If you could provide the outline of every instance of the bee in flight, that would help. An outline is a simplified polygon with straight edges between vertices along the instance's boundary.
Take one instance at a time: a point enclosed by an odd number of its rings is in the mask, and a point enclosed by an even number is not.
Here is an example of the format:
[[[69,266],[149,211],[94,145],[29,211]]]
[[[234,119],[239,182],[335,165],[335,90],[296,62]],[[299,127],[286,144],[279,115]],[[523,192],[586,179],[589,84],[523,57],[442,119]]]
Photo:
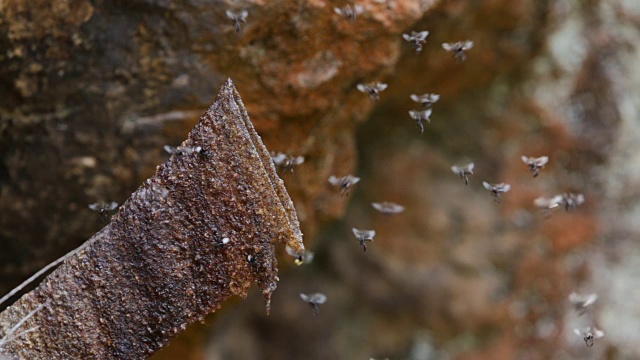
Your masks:
[[[348,4],[342,8],[334,8],[335,13],[336,13],[342,16],[350,23],[354,23],[356,20],[357,16],[361,15],[364,11],[364,9],[362,5],[356,4],[352,7],[352,6]]]
[[[568,298],[570,302],[578,314],[580,316],[584,314],[589,306],[591,306],[598,299],[598,295],[594,293],[586,295],[580,295],[572,291]]]
[[[109,213],[110,212],[117,208],[118,204],[117,202],[113,202],[107,203],[106,203],[99,202],[88,205],[89,209],[98,213],[100,221],[100,222],[104,223],[108,219]]]
[[[461,41],[454,43],[443,43],[442,46],[445,51],[453,52],[454,56],[457,60],[461,62],[465,61],[467,57],[465,52],[471,49],[474,45],[473,41],[465,41]]]
[[[363,250],[366,254],[367,248],[366,242],[368,241],[372,242],[374,237],[376,233],[375,230],[361,230],[356,228],[352,228],[352,231],[358,241],[363,248]]]
[[[241,22],[242,24],[246,23],[246,19],[248,15],[248,11],[245,9],[237,11],[234,11],[230,9],[229,8],[226,12],[226,14],[227,18],[231,20],[233,23],[236,33],[240,33],[242,31],[241,26]]]
[[[452,172],[457,175],[462,179],[465,181],[465,185],[468,185],[468,175],[473,175],[473,173],[474,163],[472,162],[463,167],[459,167],[455,165],[454,164],[451,168]]]
[[[429,31],[419,31],[421,32],[412,31],[411,34],[404,34],[402,35],[404,39],[405,40],[412,43],[413,44],[415,48],[417,53],[421,53],[423,45],[426,43],[426,39],[429,34]]]
[[[379,101],[379,94],[380,92],[385,90],[388,86],[387,84],[378,82],[374,82],[376,83],[366,84],[357,84],[357,88],[360,92],[368,94],[371,100],[374,101]]]
[[[511,187],[509,184],[504,183],[494,184],[490,184],[486,182],[483,182],[483,186],[488,190],[490,191],[496,202],[499,202],[503,194],[509,191]]]
[[[361,180],[359,179],[361,178],[350,175],[340,178],[331,175],[328,180],[331,185],[341,188],[341,196],[348,196],[350,188]]]
[[[409,113],[410,117],[415,120],[421,131],[421,133],[424,133],[424,126],[423,124],[426,120],[426,122],[430,123],[430,117],[432,113],[432,108],[427,108],[429,109],[419,110],[410,110]]]
[[[271,152],[271,156],[272,160],[276,168],[282,168],[283,172],[285,172],[288,170],[293,173],[293,168],[304,163],[304,157],[300,156],[294,157],[280,152],[276,153]]]
[[[399,214],[403,212],[404,212],[405,208],[404,206],[391,202],[383,202],[377,203],[375,202],[371,204],[373,208],[385,215],[392,215]]]
[[[422,105],[423,108],[430,108],[439,100],[440,96],[439,94],[425,94],[421,95],[411,94],[410,97],[411,100]]]
[[[542,156],[537,158],[529,157],[522,155],[521,159],[525,164],[529,166],[529,169],[533,172],[533,176],[534,178],[538,176],[539,175],[539,171],[544,168],[544,166],[548,163],[549,159],[548,156]]]
[[[595,327],[588,327],[582,330],[578,329],[574,329],[574,333],[579,336],[583,338],[587,347],[592,347],[594,344],[594,340],[602,338],[605,335],[603,331],[598,329]]]
[[[295,258],[295,260],[294,261],[296,265],[308,264],[312,263],[312,262],[314,258],[314,253],[309,251],[304,251],[306,252],[300,253],[296,252],[295,250],[288,246],[287,245],[285,249],[287,253],[287,254]]]
[[[319,311],[319,307],[320,305],[325,303],[327,299],[326,295],[322,293],[318,293],[308,294],[300,293],[300,297],[303,301],[311,306],[313,315],[318,315]]]

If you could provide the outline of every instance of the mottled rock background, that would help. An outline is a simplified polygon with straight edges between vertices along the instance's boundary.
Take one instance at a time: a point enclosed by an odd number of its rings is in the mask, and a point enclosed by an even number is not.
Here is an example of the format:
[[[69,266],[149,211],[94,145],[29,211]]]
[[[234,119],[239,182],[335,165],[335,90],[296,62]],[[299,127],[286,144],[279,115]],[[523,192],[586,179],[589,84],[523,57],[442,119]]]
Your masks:
[[[352,25],[332,11],[339,1],[62,0],[58,1],[0,0],[0,288],[3,293],[43,266],[83,242],[102,226],[86,205],[100,200],[121,202],[168,157],[161,146],[181,142],[228,76],[233,78],[256,127],[269,149],[305,156],[305,164],[283,177],[298,209],[308,247],[317,252],[313,265],[296,267],[283,255],[279,287],[274,296],[271,315],[266,317],[258,290],[247,301],[230,303],[158,354],[156,359],[348,359],[634,359],[639,357],[640,248],[637,244],[640,190],[640,3],[632,0],[451,0],[447,1],[363,0],[365,11]],[[573,212],[543,216],[531,206],[534,197],[568,191],[584,192],[587,204]],[[409,93],[441,93],[424,136],[409,117]],[[579,318],[570,311],[565,296],[574,290],[600,293],[595,311]],[[363,179],[346,199],[327,185],[328,176],[354,173]],[[589,350],[571,329],[597,323],[608,335]],[[456,62],[439,44],[466,39],[476,42],[465,63]],[[390,84],[377,105],[355,90],[356,83],[380,80]],[[330,299],[316,318],[298,297],[298,292],[324,291]],[[373,212],[370,201],[392,200],[408,206],[404,215],[389,218]],[[519,157],[549,154],[551,164],[534,180]],[[378,233],[368,252],[364,255],[350,232],[351,227],[375,228]],[[482,180],[513,184],[501,205],[494,203],[480,184]],[[449,171],[450,164],[474,160],[477,170],[467,187]],[[400,36],[408,30],[430,30],[424,50],[418,55]],[[229,8],[250,10],[242,34],[236,34],[224,11]]]

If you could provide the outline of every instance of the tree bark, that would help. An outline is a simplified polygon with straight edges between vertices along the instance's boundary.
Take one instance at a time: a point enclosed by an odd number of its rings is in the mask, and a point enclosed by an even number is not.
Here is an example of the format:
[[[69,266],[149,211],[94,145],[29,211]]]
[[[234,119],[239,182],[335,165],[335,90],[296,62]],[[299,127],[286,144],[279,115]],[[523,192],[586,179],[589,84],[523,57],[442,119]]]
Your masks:
[[[302,237],[293,205],[275,170],[267,151],[253,127],[235,87],[230,80],[222,88],[216,101],[201,118],[182,145],[183,149],[202,147],[202,152],[176,152],[121,206],[110,223],[89,240],[36,288],[0,314],[0,325],[4,335],[30,312],[43,305],[19,330],[35,329],[27,334],[4,345],[2,350],[9,356],[26,359],[139,359],[147,357],[168,343],[169,339],[192,323],[221,307],[223,301],[233,295],[245,297],[253,281],[259,285],[269,308],[270,295],[276,287],[277,271],[274,245],[281,242],[302,252]],[[222,238],[228,238],[229,242],[223,245]]]

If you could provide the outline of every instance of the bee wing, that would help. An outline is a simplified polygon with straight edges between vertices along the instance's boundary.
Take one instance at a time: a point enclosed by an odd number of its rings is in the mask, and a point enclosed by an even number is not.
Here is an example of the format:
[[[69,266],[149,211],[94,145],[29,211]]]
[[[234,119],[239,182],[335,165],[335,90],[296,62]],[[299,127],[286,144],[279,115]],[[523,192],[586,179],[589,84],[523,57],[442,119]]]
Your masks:
[[[348,175],[347,178],[348,182],[353,185],[354,184],[358,183],[361,180],[359,179],[361,178],[357,177],[351,175]]]
[[[586,299],[584,299],[584,303],[583,306],[586,307],[592,305],[598,299],[598,295],[594,293],[587,295]]]
[[[299,156],[295,158],[294,158],[292,162],[293,162],[294,165],[299,165],[305,162],[303,161],[305,160],[303,156]]]
[[[454,174],[459,174],[459,173],[461,169],[457,166],[453,165],[452,167],[451,165],[451,169]]]
[[[306,251],[303,257],[303,262],[307,264],[308,264],[312,263],[315,254],[312,252]]]
[[[582,303],[583,301],[582,297],[576,293],[574,292],[572,292],[568,297],[569,301],[573,304]]]
[[[352,228],[352,231],[354,235],[358,238],[362,236],[363,235],[363,231],[360,230],[356,228]]]
[[[501,183],[501,188],[502,192],[508,192],[511,188],[510,184],[507,184],[503,183],[502,185]]]
[[[435,103],[436,102],[439,100],[440,96],[439,94],[431,94],[431,101]]]
[[[327,298],[325,294],[321,293],[315,293],[310,296],[310,301],[316,304],[322,304],[326,302]]]
[[[371,203],[372,207],[377,210],[382,212],[384,207],[382,203]]]
[[[451,51],[454,50],[455,46],[454,44],[446,43],[442,43],[442,45],[443,49],[447,51]]]
[[[575,196],[575,201],[577,205],[580,205],[584,203],[585,199],[583,194],[579,194]]]
[[[420,96],[419,96],[415,94],[411,94],[410,97],[411,100],[415,102],[421,102],[421,100]]]
[[[407,34],[402,34],[403,39],[407,41],[412,41],[413,39],[411,38],[413,37]]]
[[[595,339],[598,339],[604,337],[605,333],[601,330],[594,327],[593,335]]]
[[[240,20],[244,22],[248,16],[248,10],[244,9],[240,12],[239,16],[239,20]]]
[[[109,211],[113,210],[117,208],[118,204],[117,202],[112,202],[108,204],[105,207],[106,210]]]
[[[297,257],[300,255],[297,252],[290,247],[288,246],[286,246],[285,249],[288,255],[292,256],[293,257]]]
[[[536,207],[543,208],[550,208],[554,207],[552,201],[544,197],[539,197],[533,200],[533,202]],[[574,293],[573,293],[569,295],[569,299],[573,304],[572,295],[578,295]]]
[[[417,40],[424,41],[427,37],[429,35],[429,31],[422,31],[416,34],[418,35],[416,36]]]
[[[397,204],[392,204],[392,208],[395,213],[399,213],[404,211],[405,210],[405,206]]]
[[[388,86],[388,84],[384,83],[376,83],[376,85],[375,86],[378,91],[382,91],[386,89]]]
[[[93,210],[94,211],[99,211],[100,209],[100,204],[98,203],[93,203],[88,205],[89,209]]]
[[[236,16],[232,10],[228,9],[227,11],[226,9],[226,16],[231,20],[235,20],[236,18]]]
[[[482,182],[484,183],[482,183],[485,189],[492,191],[493,190],[493,186],[490,184],[484,181]]]
[[[465,171],[470,173],[473,174],[473,170],[475,165],[474,164],[472,161],[471,163],[470,163],[466,166]]]
[[[549,157],[547,156],[541,156],[543,157],[539,157],[536,162],[537,162],[538,166],[543,166],[547,164],[549,160]]]
[[[462,46],[463,50],[468,50],[474,47],[474,42],[472,41],[466,41],[462,43]]]
[[[164,149],[167,153],[172,154],[176,152],[177,148],[172,146],[166,145],[164,145]]]
[[[366,238],[369,239],[373,240],[376,234],[375,230],[366,230],[364,235],[365,235]]]
[[[356,4],[353,9],[354,13],[357,15],[359,15],[363,13],[364,11],[364,7],[362,5]]]
[[[308,303],[310,301],[310,297],[307,295],[303,293],[299,293],[300,297],[303,301]]]
[[[338,178],[332,175],[328,179],[329,183],[335,186],[339,185],[340,181]]]
[[[410,117],[414,119],[417,119],[418,117],[418,113],[416,111],[410,110],[409,113]]]
[[[583,336],[583,331],[579,329],[575,328],[573,330],[574,334],[576,334],[578,336],[583,337],[584,335]]]
[[[368,93],[369,91],[369,87],[367,85],[361,84],[357,84],[357,89],[362,92],[364,93]]]
[[[523,155],[522,154],[521,159],[525,164],[529,164],[530,160],[529,157]]]
[[[337,8],[334,8],[335,13],[340,14],[338,15],[344,16],[344,10],[336,7]]]

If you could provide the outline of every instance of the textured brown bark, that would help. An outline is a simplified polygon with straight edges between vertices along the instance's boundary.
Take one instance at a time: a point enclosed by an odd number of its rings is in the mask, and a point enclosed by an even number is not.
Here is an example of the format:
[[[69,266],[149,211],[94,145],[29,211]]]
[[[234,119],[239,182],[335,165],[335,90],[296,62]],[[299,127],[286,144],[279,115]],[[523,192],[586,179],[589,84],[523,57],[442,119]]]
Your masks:
[[[253,281],[259,285],[269,306],[270,295],[276,286],[277,274],[274,244],[283,243],[303,251],[302,238],[294,208],[264,146],[249,120],[239,95],[230,80],[223,87],[216,101],[201,118],[182,146],[204,148],[203,153],[175,154],[123,204],[110,223],[93,237],[34,290],[24,296],[0,315],[0,325],[4,334],[22,318],[41,304],[46,305],[25,323],[22,329],[37,327],[34,331],[6,345],[4,349],[8,355],[26,359],[136,359],[145,358],[167,344],[170,338],[207,314],[221,307],[223,301],[233,295],[245,297]],[[229,244],[222,245],[221,239],[230,238]]]

